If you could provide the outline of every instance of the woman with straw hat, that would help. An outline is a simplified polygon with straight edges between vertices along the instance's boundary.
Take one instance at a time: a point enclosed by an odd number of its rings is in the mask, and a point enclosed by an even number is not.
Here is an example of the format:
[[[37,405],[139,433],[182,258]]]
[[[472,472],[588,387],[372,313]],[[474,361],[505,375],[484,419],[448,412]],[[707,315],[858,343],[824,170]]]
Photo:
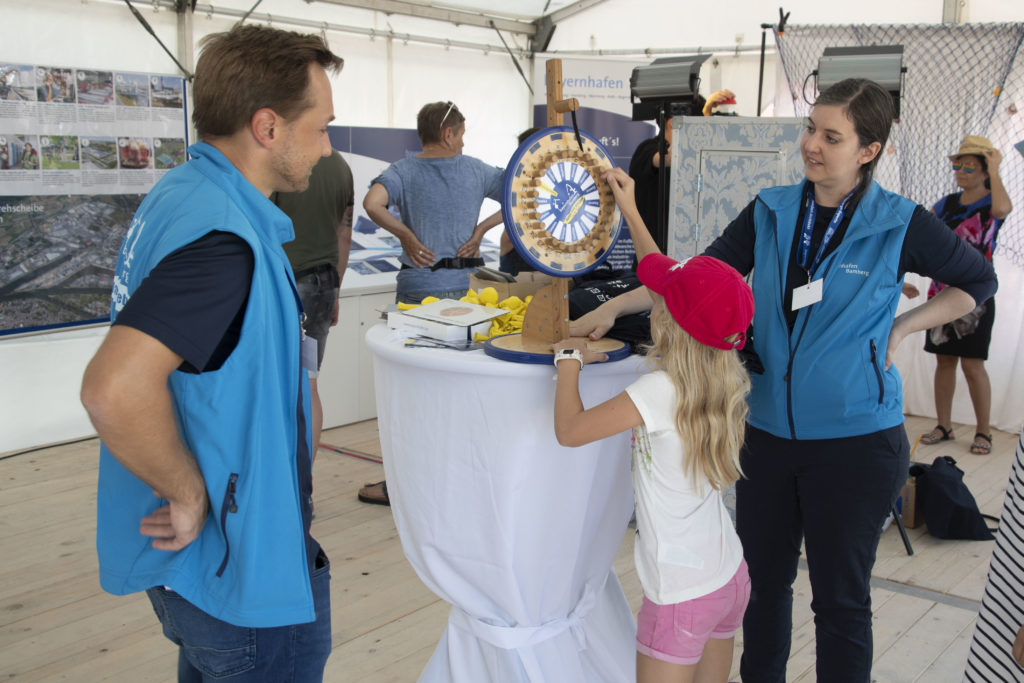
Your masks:
[[[922,436],[921,443],[932,444],[953,439],[951,412],[956,382],[956,369],[959,362],[966,379],[976,418],[976,432],[969,451],[974,454],[985,455],[990,453],[992,445],[989,422],[991,399],[991,385],[983,363],[987,359],[995,313],[994,298],[990,298],[959,319],[930,329],[926,335],[925,350],[936,355],[937,362],[934,380],[937,425],[932,431]],[[937,202],[931,210],[960,237],[991,261],[996,238],[1002,220],[1011,212],[1012,205],[998,171],[1003,156],[985,137],[970,135],[964,139],[956,153],[949,156],[959,191],[948,195]],[[947,286],[943,282],[933,281],[928,292],[929,300]]]

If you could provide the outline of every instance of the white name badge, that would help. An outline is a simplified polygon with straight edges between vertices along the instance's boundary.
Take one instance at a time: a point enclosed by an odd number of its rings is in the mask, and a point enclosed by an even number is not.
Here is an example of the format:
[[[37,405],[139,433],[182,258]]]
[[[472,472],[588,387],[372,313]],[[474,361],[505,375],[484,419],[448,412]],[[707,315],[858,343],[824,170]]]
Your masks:
[[[318,344],[316,339],[308,336],[304,336],[300,344],[301,364],[303,369],[314,373],[318,370],[317,366],[318,354]]]
[[[792,310],[795,311],[821,301],[823,296],[823,279],[818,279],[803,286],[795,288],[792,293]]]

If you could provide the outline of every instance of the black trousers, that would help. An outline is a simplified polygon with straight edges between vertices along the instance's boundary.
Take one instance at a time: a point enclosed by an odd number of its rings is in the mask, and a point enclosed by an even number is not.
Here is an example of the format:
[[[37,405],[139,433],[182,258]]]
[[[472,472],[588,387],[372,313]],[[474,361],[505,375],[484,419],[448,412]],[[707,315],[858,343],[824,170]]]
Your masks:
[[[824,683],[868,683],[873,651],[869,581],[884,520],[907,477],[910,450],[903,425],[877,432],[849,438],[799,441],[781,438],[749,426],[740,460],[745,477],[737,483],[737,530],[742,542],[752,584],[751,598],[743,623],[742,683],[784,683],[791,643],[793,592],[802,540],[807,554],[816,634],[817,680]]]

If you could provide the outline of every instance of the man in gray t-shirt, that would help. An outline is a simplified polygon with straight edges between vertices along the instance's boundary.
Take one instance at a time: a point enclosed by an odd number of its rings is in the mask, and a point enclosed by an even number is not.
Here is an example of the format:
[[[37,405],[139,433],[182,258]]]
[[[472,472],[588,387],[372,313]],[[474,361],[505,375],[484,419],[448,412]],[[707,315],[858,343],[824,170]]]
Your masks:
[[[478,224],[479,213],[484,197],[500,201],[503,170],[462,154],[465,118],[452,102],[435,102],[424,106],[417,116],[417,130],[423,149],[421,153],[394,163],[373,181],[363,203],[369,218],[402,241],[403,253],[399,259],[403,266],[397,277],[397,302],[418,303],[426,296],[460,298],[468,290],[468,274],[484,263],[479,257],[480,243],[487,230],[502,223],[500,210]],[[397,206],[400,219],[388,212],[388,205]]]
[[[423,149],[421,153],[394,163],[372,182],[363,204],[369,218],[402,241],[403,253],[399,259],[403,266],[397,277],[396,302],[419,304],[425,296],[460,299],[468,290],[468,275],[484,262],[479,257],[480,244],[487,230],[502,223],[501,210],[477,224],[481,206],[485,197],[499,201],[504,170],[462,154],[465,118],[452,102],[435,102],[423,106],[417,116],[417,130]],[[385,481],[361,487],[357,497],[363,502],[390,505]],[[400,218],[395,218],[388,210],[389,205],[397,206]]]

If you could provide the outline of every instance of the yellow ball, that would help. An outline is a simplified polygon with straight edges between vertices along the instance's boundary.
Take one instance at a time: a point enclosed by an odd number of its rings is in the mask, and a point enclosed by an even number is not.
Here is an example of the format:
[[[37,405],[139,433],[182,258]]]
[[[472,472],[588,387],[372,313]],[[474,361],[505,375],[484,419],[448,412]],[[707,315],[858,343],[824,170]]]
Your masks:
[[[488,304],[497,305],[498,301],[498,294],[496,289],[492,287],[486,287],[481,289],[478,296],[482,304],[486,305]]]

